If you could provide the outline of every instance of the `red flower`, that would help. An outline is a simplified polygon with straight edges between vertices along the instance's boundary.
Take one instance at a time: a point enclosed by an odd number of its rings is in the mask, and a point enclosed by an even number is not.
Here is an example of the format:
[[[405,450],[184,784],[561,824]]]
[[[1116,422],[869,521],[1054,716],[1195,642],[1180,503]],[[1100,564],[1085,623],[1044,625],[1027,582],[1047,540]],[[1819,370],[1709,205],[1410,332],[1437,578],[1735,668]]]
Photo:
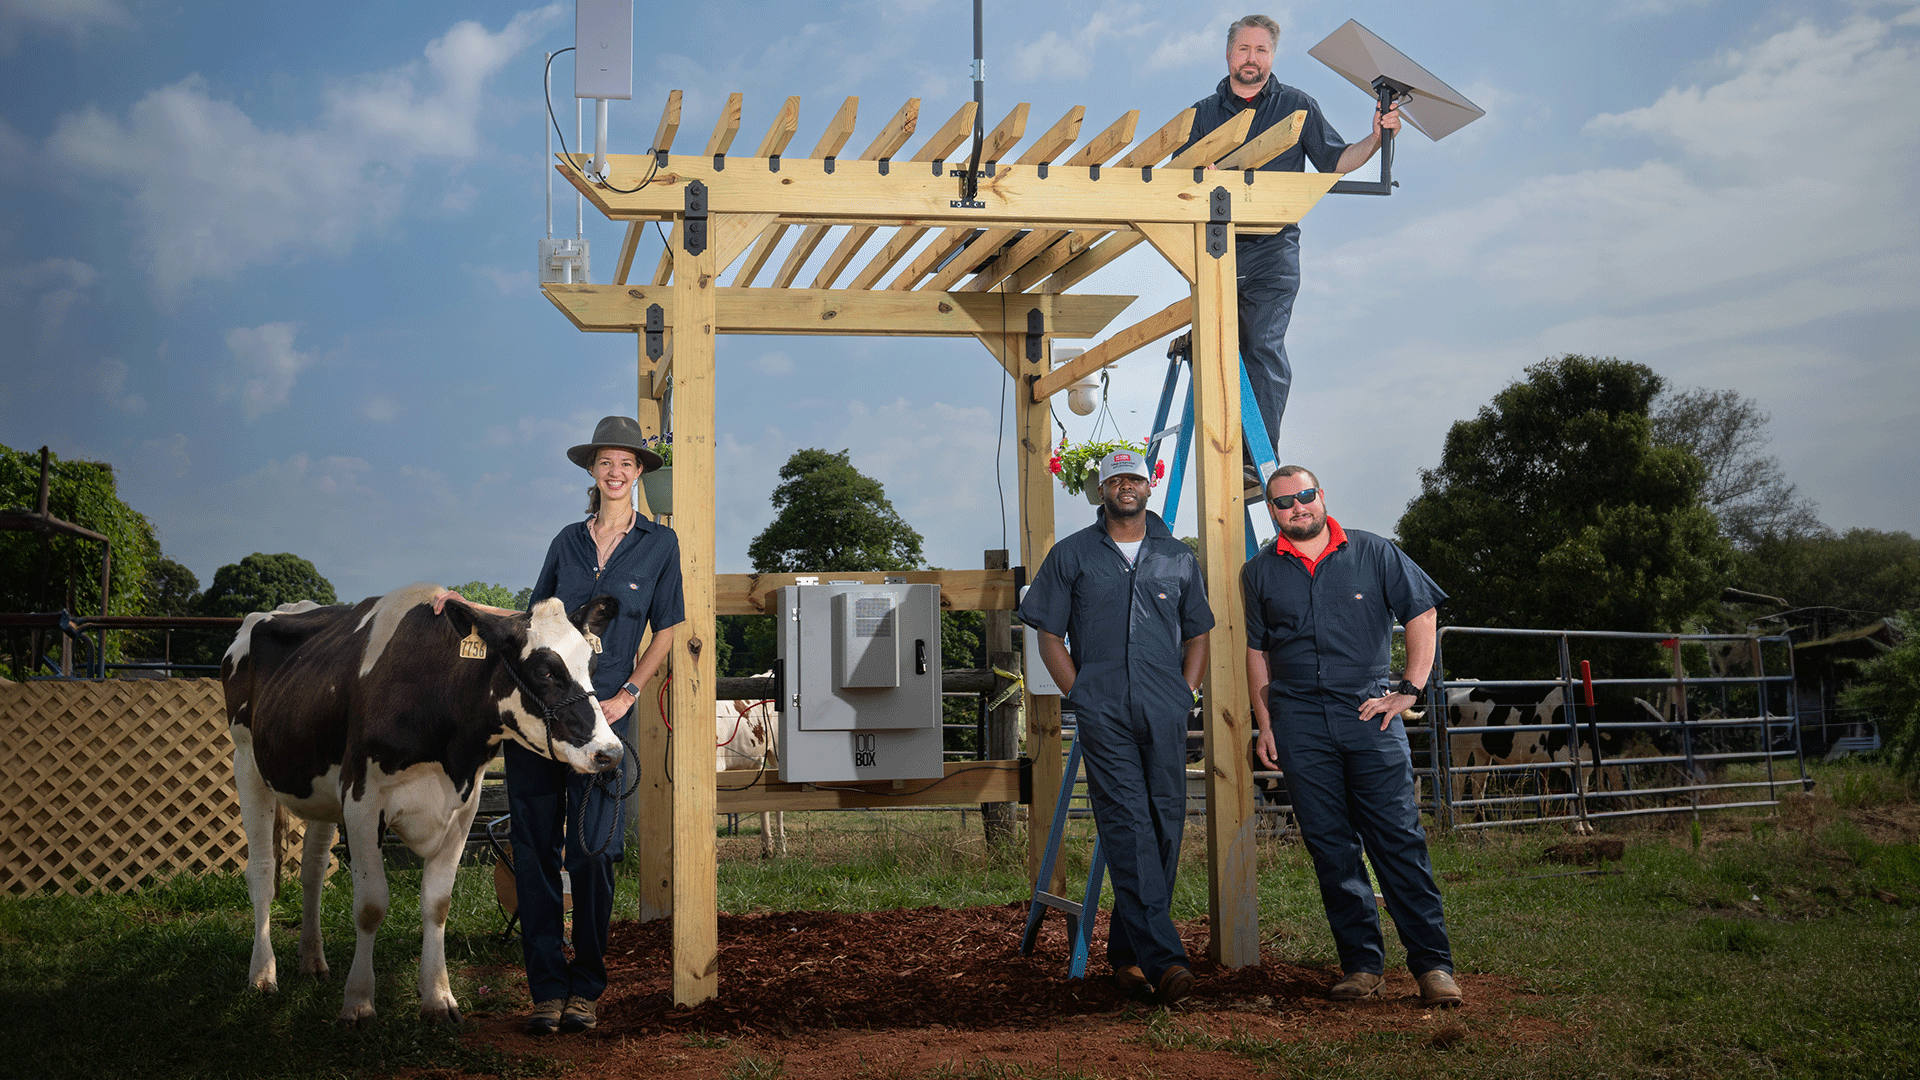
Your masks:
[[[1063,472],[1063,462],[1061,456],[1057,454],[1050,457],[1047,468],[1050,473],[1058,475]]]
[[[1165,473],[1165,462],[1163,458],[1155,461],[1155,480],[1164,479]]]

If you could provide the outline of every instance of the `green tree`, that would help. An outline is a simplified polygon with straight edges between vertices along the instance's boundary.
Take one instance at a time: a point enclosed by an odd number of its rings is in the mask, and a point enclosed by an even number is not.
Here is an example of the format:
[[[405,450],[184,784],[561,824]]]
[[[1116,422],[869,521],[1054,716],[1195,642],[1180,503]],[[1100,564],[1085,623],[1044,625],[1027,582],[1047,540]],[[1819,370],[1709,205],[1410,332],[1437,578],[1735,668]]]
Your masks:
[[[1762,453],[1769,439],[1765,428],[1771,417],[1738,391],[1694,388],[1658,394],[1650,415],[1655,445],[1684,447],[1701,463],[1704,472],[1700,498],[1703,505],[1717,516],[1723,534],[1742,548],[1752,548],[1764,535],[1817,520],[1817,509],[1811,501],[1798,496],[1794,485],[1786,480],[1775,457]]]
[[[325,605],[338,603],[334,588],[309,561],[291,553],[269,554],[253,553],[237,563],[220,567],[201,598],[202,615],[238,617],[257,611],[269,611],[281,604],[309,600]]]
[[[160,551],[152,524],[118,497],[113,466],[103,462],[64,460],[50,455],[48,511],[53,517],[106,536],[112,545],[106,615],[136,615],[144,612],[150,568]],[[100,615],[101,543],[79,537],[26,531],[0,531],[0,610],[23,613],[65,610],[75,615]],[[40,454],[0,447],[0,508],[32,511],[37,507]],[[30,632],[8,630],[4,639],[8,665],[16,678],[23,678],[33,664]],[[109,634],[108,660],[120,660],[120,643]]]
[[[156,558],[151,566],[146,586],[143,613],[150,616],[190,616],[197,612],[200,594],[197,576],[185,566],[163,555]],[[143,631],[127,635],[126,648],[130,654],[155,659],[185,655],[181,648],[189,648],[204,635],[210,641],[219,635],[201,631]]]
[[[851,572],[919,569],[922,562],[922,537],[896,513],[881,484],[852,467],[846,449],[836,454],[817,449],[806,449],[795,452],[779,472],[781,482],[770,497],[777,516],[750,544],[748,554],[757,573]]]
[[[1859,663],[1860,676],[1839,694],[1843,708],[1867,710],[1879,724],[1884,744],[1894,753],[1897,771],[1910,774],[1920,762],[1920,637],[1913,633],[1920,611],[1909,610],[1892,621],[1905,632],[1904,639],[1891,650],[1871,660]]]
[[[1860,613],[1863,622],[1894,611],[1920,609],[1920,540],[1906,532],[1855,528],[1838,535],[1817,524],[1798,533],[1768,532],[1743,556],[1736,582],[1741,587],[1787,600],[1794,607],[1826,606]]]
[[[496,607],[519,611],[525,611],[530,603],[532,591],[529,586],[516,592],[503,585],[486,583],[476,580],[452,587],[452,591],[458,592],[470,601]]]
[[[1700,615],[1718,597],[1733,554],[1701,498],[1704,469],[1686,448],[1654,443],[1648,410],[1663,381],[1646,366],[1612,359],[1568,355],[1530,367],[1472,419],[1454,423],[1448,434],[1439,467],[1421,472],[1422,490],[1398,523],[1402,546],[1451,596],[1444,616],[1456,625],[1667,632]],[[1550,649],[1459,635],[1446,644],[1451,674],[1485,677],[1558,672]],[[1594,644],[1586,655],[1611,675],[1648,670],[1660,656],[1651,646]]]

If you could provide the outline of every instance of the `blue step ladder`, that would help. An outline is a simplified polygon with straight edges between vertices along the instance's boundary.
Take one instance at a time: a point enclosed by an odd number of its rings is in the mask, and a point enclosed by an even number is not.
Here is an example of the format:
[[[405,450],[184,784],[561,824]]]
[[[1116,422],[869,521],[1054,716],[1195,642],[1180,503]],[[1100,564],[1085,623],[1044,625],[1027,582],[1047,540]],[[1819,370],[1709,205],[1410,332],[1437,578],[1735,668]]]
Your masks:
[[[1085,889],[1079,902],[1047,891],[1052,881],[1072,797],[1080,775],[1081,746],[1077,733],[1067,760],[1047,843],[1032,894],[1019,954],[1031,956],[1043,918],[1049,909],[1060,910],[1066,917],[1070,948],[1068,978],[1084,978],[1087,968],[1092,927],[1105,877],[1106,864],[1096,831]],[[1163,439],[1177,434],[1173,465],[1161,518],[1171,527],[1174,522],[1186,464],[1191,447],[1194,406],[1190,371],[1181,423],[1177,429],[1165,428],[1183,364],[1190,368],[1190,335],[1181,335],[1168,350],[1169,365],[1149,444],[1149,472],[1153,471]],[[1243,363],[1240,367],[1241,415],[1245,443],[1263,479],[1278,466]],[[1252,558],[1259,550],[1251,503],[1245,508],[1247,557]]]
[[[1065,913],[1070,946],[1068,978],[1085,977],[1088,960],[1092,925],[1096,915],[1106,867],[1103,853],[1096,833],[1084,896],[1079,902],[1049,892],[1072,796],[1078,782],[1081,760],[1081,746],[1077,733],[1067,760],[1064,776],[1039,874],[1033,891],[1019,952],[1023,956],[1031,956],[1045,912],[1054,908]]]

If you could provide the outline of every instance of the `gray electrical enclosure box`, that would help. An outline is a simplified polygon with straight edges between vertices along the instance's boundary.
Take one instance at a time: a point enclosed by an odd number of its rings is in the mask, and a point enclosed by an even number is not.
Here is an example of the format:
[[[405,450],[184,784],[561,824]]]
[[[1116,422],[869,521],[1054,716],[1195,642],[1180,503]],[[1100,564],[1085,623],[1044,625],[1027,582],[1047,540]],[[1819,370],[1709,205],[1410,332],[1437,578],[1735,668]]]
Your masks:
[[[844,582],[783,587],[776,592],[780,779],[784,782],[857,781],[943,777],[939,586],[934,584]]]

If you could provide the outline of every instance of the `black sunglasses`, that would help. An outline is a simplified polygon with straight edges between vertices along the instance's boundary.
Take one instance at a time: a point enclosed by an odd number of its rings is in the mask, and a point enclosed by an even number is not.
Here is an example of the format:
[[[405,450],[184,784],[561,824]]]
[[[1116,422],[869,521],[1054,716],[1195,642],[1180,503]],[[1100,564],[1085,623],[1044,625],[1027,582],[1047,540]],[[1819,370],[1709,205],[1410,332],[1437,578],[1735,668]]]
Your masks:
[[[1319,492],[1317,488],[1309,487],[1294,494],[1271,496],[1272,504],[1281,509],[1290,509],[1296,501],[1302,504],[1311,504],[1317,499]]]

